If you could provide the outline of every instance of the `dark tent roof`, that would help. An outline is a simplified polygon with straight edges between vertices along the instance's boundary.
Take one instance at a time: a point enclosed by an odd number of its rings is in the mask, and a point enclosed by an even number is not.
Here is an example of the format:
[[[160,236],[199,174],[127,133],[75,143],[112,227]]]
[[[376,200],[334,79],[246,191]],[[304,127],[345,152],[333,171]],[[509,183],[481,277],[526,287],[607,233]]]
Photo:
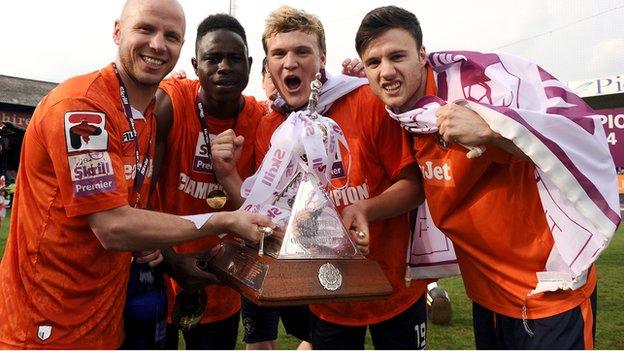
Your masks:
[[[36,107],[39,101],[51,90],[59,84],[57,83],[34,80],[8,76],[0,75],[0,103],[4,103],[32,107]]]

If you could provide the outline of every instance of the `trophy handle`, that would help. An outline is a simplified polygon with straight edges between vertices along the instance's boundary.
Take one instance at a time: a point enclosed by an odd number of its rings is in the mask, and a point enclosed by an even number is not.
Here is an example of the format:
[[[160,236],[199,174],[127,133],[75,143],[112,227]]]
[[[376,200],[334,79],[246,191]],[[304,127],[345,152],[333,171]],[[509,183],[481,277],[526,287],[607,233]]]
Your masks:
[[[310,118],[314,119],[316,118],[318,101],[320,92],[322,87],[321,77],[321,73],[316,73],[315,78],[310,84],[311,90],[308,106],[308,110],[310,113]]]

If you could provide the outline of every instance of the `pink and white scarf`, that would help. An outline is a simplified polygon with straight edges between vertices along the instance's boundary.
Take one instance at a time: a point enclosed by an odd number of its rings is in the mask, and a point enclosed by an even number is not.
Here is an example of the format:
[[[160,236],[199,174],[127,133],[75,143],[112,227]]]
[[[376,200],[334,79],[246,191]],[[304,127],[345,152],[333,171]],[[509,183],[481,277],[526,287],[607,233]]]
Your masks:
[[[485,120],[493,131],[512,141],[536,166],[535,176],[541,201],[555,242],[543,272],[537,272],[538,283],[531,294],[562,289],[575,289],[585,284],[588,269],[609,243],[620,221],[619,206],[615,168],[599,116],[562,83],[537,65],[512,55],[461,51],[430,53],[427,60],[437,75],[438,97],[422,97],[414,110],[399,115],[391,114],[405,129],[416,134],[437,132],[435,111],[446,102],[462,104],[474,110]],[[413,237],[412,247],[425,253],[428,239]],[[435,265],[436,259],[427,260],[410,252],[407,257],[421,265]],[[449,256],[442,258],[448,261]]]

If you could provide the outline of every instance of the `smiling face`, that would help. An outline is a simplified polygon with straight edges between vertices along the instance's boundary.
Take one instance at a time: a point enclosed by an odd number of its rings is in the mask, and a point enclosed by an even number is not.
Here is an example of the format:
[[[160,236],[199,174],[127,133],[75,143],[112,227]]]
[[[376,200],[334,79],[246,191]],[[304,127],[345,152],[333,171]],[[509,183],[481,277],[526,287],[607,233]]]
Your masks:
[[[160,82],[173,68],[177,62],[184,39],[185,23],[184,15],[181,8],[177,2],[165,0],[128,1],[120,20],[116,21],[113,35],[115,43],[119,46],[117,63],[121,76],[130,81],[125,84],[133,83],[139,86],[157,86]]]
[[[423,46],[418,50],[416,40],[404,29],[393,28],[388,30],[372,40],[364,49],[361,56],[370,85],[375,94],[384,101],[384,103],[398,113],[410,110],[419,98],[423,96],[426,83],[426,53]]]
[[[316,34],[299,31],[286,32],[278,33],[269,37],[266,41],[267,53],[267,69],[273,79],[275,86],[288,105],[296,108],[304,106],[308,101],[310,93],[310,83],[315,79],[315,75],[325,66],[325,53],[321,51]]]
[[[205,34],[197,44],[197,57],[191,60],[196,73],[198,76],[203,90],[209,92],[208,96],[216,101],[225,101],[234,100],[238,101],[242,92],[248,84],[251,60],[247,55],[247,48],[244,41],[241,36],[231,31],[223,29],[219,29]]]

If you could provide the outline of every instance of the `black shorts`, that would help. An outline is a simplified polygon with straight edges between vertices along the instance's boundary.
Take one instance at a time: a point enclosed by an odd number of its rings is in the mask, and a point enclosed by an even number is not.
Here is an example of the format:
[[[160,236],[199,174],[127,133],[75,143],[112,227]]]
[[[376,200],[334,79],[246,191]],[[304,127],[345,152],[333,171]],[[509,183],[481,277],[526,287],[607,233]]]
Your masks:
[[[473,301],[473,320],[476,348],[481,349],[589,349],[593,348],[595,339],[597,291],[595,289],[590,298],[573,309],[545,318],[527,320],[528,329],[535,335],[531,336],[526,329],[522,319],[513,318],[496,313],[478,304]]]
[[[415,303],[402,313],[380,323],[369,325],[372,341],[375,349],[425,349],[427,327],[425,293]],[[313,349],[349,349],[353,350],[364,349],[366,331],[367,326],[356,327],[340,325],[321,320],[312,314],[312,343]]]
[[[194,349],[205,350],[234,350],[236,346],[240,318],[240,314],[237,312],[231,316],[222,320],[209,323],[200,323],[183,332],[186,348],[188,350]],[[167,324],[167,336],[166,349],[178,349],[178,330],[176,326],[172,324]]]
[[[310,341],[310,312],[308,306],[304,305],[297,306],[277,307],[263,307],[256,305],[242,297],[242,306],[241,311],[244,330],[243,341],[248,344],[267,341],[276,340],[278,335],[278,325],[280,316],[287,333],[301,340]]]

